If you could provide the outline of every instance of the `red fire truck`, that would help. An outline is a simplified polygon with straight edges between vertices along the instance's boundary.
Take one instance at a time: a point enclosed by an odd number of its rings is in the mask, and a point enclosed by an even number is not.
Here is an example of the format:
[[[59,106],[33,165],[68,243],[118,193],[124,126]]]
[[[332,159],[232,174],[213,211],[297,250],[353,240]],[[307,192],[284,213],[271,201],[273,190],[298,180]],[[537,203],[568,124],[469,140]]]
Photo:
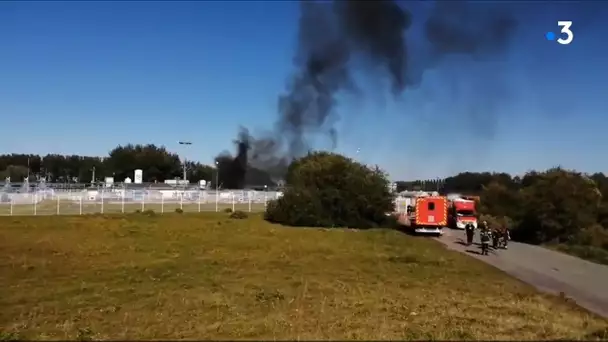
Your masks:
[[[448,214],[448,202],[446,197],[442,196],[431,196],[427,197],[418,197],[412,200],[407,207],[406,212],[401,214],[399,217],[399,222],[405,227],[416,233],[423,234],[441,235],[443,227],[447,226]]]
[[[472,223],[476,229],[478,225],[476,209],[476,201],[460,198],[454,198],[456,199],[451,199],[449,203],[448,216],[449,227],[455,229],[465,229],[465,227],[468,223]]]

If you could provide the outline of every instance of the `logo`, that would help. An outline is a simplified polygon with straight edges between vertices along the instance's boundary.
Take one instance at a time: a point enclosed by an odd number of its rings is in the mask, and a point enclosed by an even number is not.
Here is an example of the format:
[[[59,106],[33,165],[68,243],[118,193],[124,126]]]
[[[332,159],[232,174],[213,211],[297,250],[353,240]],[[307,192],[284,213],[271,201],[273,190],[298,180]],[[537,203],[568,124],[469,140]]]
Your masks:
[[[556,40],[559,44],[564,45],[568,45],[572,43],[574,38],[574,34],[572,30],[573,21],[558,21],[557,26],[561,28],[559,35],[557,35],[553,32],[547,32],[544,37],[549,41]]]

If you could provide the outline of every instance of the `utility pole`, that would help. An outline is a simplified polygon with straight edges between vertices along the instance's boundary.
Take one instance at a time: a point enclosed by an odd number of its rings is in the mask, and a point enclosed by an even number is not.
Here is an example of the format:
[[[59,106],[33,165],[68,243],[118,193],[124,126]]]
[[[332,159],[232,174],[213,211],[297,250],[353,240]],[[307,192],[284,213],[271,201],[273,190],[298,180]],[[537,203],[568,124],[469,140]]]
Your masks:
[[[94,184],[95,182],[95,173],[96,169],[94,165],[92,168],[92,175],[91,184]]]
[[[182,159],[183,171],[184,188],[186,186],[187,174],[186,158],[184,156]],[[192,142],[186,141],[179,141],[177,142],[181,145],[188,145],[188,146],[192,145]]]
[[[217,161],[215,162],[216,166],[216,178],[215,182],[216,188],[216,193],[219,189],[219,162]]]

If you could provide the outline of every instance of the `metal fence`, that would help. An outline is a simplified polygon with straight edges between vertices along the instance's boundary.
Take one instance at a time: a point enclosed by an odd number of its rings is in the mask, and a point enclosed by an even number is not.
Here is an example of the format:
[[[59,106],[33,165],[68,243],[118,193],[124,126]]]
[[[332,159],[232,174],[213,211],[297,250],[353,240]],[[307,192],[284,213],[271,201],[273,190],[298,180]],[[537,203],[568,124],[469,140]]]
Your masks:
[[[138,190],[130,189],[66,190],[48,188],[25,192],[12,192],[0,191],[0,216],[37,215],[78,215],[98,213],[128,213],[138,211],[153,210],[158,213],[175,212],[178,208],[184,212],[218,212],[227,209],[252,212],[265,210],[268,201],[279,198],[283,193],[275,191],[233,190],[200,190],[164,189],[160,190],[142,189]],[[395,212],[405,212],[407,205],[411,204],[411,198],[395,197]]]
[[[187,212],[223,211],[228,208],[234,211],[238,210],[250,212],[265,210],[268,201],[279,198],[283,193],[272,191],[223,190],[218,191],[210,190],[149,190],[111,189],[70,191],[53,189],[38,190],[29,192],[0,192],[0,216],[15,215],[79,215],[97,213],[126,213],[138,211],[153,210],[158,213],[174,212],[178,209]]]

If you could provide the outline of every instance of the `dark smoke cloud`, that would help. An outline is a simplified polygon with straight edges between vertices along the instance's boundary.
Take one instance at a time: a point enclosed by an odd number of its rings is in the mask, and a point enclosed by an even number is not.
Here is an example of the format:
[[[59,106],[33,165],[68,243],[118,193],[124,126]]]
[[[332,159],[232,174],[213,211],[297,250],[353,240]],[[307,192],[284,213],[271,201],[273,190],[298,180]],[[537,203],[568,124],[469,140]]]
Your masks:
[[[487,2],[444,1],[436,3],[424,25],[425,38],[430,47],[426,60],[426,64],[416,72],[423,74],[426,70],[438,67],[443,68],[445,75],[449,77],[444,78],[445,86],[454,91],[453,97],[460,110],[454,119],[464,123],[474,131],[477,136],[488,140],[494,138],[499,106],[510,97],[509,95],[505,73],[498,68],[488,67],[487,62],[506,56],[512,37],[517,26],[515,19],[504,5]],[[440,114],[436,119],[444,119]],[[463,93],[469,95],[463,96],[458,95]],[[452,60],[446,61],[450,56]]]
[[[443,1],[437,3],[433,11],[425,24],[425,35],[431,45],[434,56],[439,57],[454,54],[463,54],[477,57],[494,55],[505,51],[508,45],[509,39],[516,27],[516,20],[507,13],[492,7],[487,3],[479,3],[475,4],[464,1]]]
[[[516,25],[513,18],[484,4],[455,1],[435,2],[424,26],[424,34],[428,49],[413,50],[409,47],[405,36],[412,23],[412,14],[394,1],[349,1],[342,0],[331,2],[302,1],[298,32],[298,47],[294,61],[295,70],[289,80],[285,94],[279,95],[277,120],[273,131],[260,138],[253,138],[246,129],[240,132],[237,155],[233,163],[227,164],[234,169],[228,173],[244,180],[248,165],[270,171],[276,178],[280,177],[291,159],[305,154],[310,148],[310,139],[317,134],[325,134],[331,138],[334,146],[337,142],[337,132],[334,126],[339,119],[335,110],[337,95],[342,92],[358,90],[349,70],[349,63],[354,55],[364,56],[374,69],[379,66],[390,77],[393,94],[398,95],[419,82],[424,71],[437,66],[447,55],[466,55],[478,58],[503,53],[508,46],[509,38]],[[414,67],[410,62],[412,57],[424,56],[424,62]]]
[[[362,52],[371,57],[372,61],[386,68],[392,80],[393,91],[398,93],[404,90],[407,67],[407,47],[405,39],[405,32],[411,25],[411,14],[406,10],[393,1],[376,0],[378,1],[336,1],[334,7],[345,36],[358,52]]]

